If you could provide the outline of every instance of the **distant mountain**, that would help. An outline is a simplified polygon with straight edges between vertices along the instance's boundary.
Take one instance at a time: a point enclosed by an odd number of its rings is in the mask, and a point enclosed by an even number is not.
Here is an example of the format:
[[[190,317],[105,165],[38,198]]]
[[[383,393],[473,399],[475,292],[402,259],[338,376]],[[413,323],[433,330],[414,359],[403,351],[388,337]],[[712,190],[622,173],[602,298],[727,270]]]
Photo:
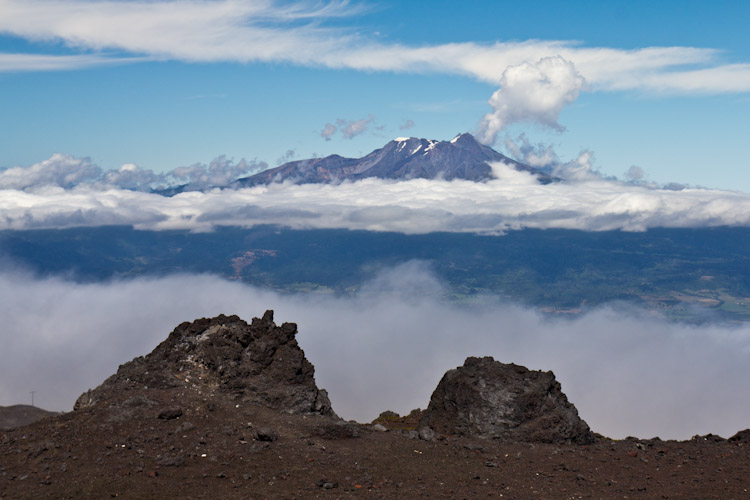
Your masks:
[[[59,415],[59,412],[52,412],[41,409],[34,406],[26,405],[15,405],[7,407],[0,406],[0,430],[15,428],[30,424],[46,417]]]
[[[235,181],[234,187],[245,187],[289,180],[299,183],[333,183],[348,180],[353,181],[369,177],[404,180],[422,178],[464,179],[474,181],[484,181],[493,178],[489,162],[503,162],[520,171],[526,171],[538,177],[540,183],[546,184],[556,179],[540,170],[513,160],[487,146],[478,143],[471,134],[464,133],[449,141],[439,141],[415,138],[398,138],[361,158],[345,158],[338,155],[295,161]]]

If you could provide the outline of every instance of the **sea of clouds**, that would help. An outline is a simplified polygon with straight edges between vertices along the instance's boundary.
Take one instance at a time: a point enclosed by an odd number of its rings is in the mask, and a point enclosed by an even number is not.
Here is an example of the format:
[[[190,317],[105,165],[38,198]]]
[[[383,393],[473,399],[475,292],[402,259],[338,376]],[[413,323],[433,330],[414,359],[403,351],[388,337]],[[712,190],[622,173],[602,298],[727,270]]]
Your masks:
[[[710,432],[728,436],[749,426],[750,406],[750,362],[750,325],[734,326],[704,324],[700,328],[665,321],[640,310],[604,306],[577,317],[549,319],[535,311],[490,298],[469,307],[443,303],[440,283],[421,263],[413,262],[385,271],[354,297],[280,294],[207,275],[186,275],[86,284],[7,271],[0,274],[0,314],[3,318],[3,347],[0,351],[0,406],[30,402],[30,391],[36,391],[35,403],[43,408],[70,411],[77,396],[115,372],[119,364],[151,351],[178,323],[221,313],[238,315],[247,320],[274,308],[277,324],[286,321],[299,323],[298,341],[316,368],[317,384],[329,390],[335,410],[344,418],[370,421],[387,408],[402,413],[426,405],[443,372],[462,364],[467,356],[488,356],[542,370],[553,370],[567,396],[594,430],[617,439],[629,435],[683,439]]]
[[[566,181],[540,185],[535,177],[502,164],[493,165],[495,179],[485,182],[416,179],[397,181],[372,178],[338,184],[297,184],[287,182],[242,189],[207,188],[228,185],[235,179],[260,167],[243,161],[236,164],[222,157],[209,164],[163,174],[140,170],[134,164],[106,173],[88,160],[56,155],[30,167],[16,167],[0,171],[0,229],[32,229],[121,224],[149,230],[182,229],[207,232],[218,225],[252,226],[259,224],[278,224],[294,228],[338,228],[401,232],[409,234],[439,231],[499,234],[519,228],[554,228],[641,231],[654,227],[750,226],[750,194],[728,190],[666,187],[607,179],[592,173],[583,160],[567,170]],[[155,176],[158,182],[181,180],[196,190],[169,197],[150,192]]]

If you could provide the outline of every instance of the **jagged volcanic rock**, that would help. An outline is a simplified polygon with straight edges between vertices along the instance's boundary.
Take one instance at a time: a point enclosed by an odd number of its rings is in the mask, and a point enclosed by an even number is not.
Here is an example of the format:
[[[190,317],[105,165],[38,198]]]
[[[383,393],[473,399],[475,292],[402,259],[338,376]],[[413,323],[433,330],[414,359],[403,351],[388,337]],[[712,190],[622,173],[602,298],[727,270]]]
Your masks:
[[[182,323],[164,341],[145,357],[139,357],[119,367],[118,371],[100,386],[81,395],[75,403],[74,410],[87,407],[114,394],[133,389],[168,389],[186,384],[229,393],[238,400],[294,414],[316,413],[335,417],[326,391],[317,388],[314,378],[314,367],[305,357],[295,338],[297,327],[293,322],[277,326],[273,321],[273,311],[267,311],[261,319],[255,318],[248,324],[236,316],[221,316]]]
[[[433,394],[420,426],[429,427],[441,434],[508,440],[512,441],[589,443],[593,441],[593,436],[587,424],[580,418],[576,409],[568,400],[552,372],[532,371],[522,366],[497,362],[491,357],[468,357],[463,366],[449,371],[442,378]]]

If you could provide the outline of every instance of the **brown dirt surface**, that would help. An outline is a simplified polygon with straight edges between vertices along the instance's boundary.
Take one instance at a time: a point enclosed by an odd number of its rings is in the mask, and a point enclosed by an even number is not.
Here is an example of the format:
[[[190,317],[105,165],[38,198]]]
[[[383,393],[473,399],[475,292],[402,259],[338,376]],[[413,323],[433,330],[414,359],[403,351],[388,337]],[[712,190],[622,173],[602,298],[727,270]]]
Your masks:
[[[592,444],[528,443],[440,435],[433,441],[420,440],[416,435],[421,411],[402,417],[390,412],[376,420],[382,425],[348,423],[324,412],[293,413],[261,405],[241,391],[225,387],[219,378],[205,376],[211,383],[200,384],[183,369],[182,376],[167,384],[147,388],[115,378],[120,391],[95,389],[97,401],[73,412],[0,433],[0,499],[160,498],[289,499],[411,499],[415,498],[604,499],[750,499],[750,431],[742,431],[729,440],[709,435],[682,442],[629,439],[616,441],[596,435]]]

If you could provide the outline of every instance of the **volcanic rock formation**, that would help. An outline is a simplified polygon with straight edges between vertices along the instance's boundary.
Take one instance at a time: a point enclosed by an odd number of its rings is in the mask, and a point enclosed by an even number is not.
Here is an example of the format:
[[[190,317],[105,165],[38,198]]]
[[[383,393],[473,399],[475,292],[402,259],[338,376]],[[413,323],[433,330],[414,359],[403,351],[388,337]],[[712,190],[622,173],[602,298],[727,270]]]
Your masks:
[[[532,371],[522,366],[497,362],[491,357],[468,357],[463,366],[449,371],[443,376],[432,396],[428,407],[420,423],[422,429],[430,428],[440,434],[518,441],[555,443],[560,442],[593,443],[593,436],[587,424],[580,418],[576,409],[568,400],[552,372]]]
[[[261,319],[255,317],[250,325],[236,316],[223,316],[182,323],[153,351],[145,357],[139,357],[119,367],[118,371],[100,386],[81,395],[73,406],[76,410],[90,406],[115,394],[132,389],[168,389],[186,384],[227,393],[240,401],[294,414],[319,414],[335,417],[326,391],[317,388],[314,378],[314,367],[305,357],[295,338],[297,327],[293,322],[277,326],[273,321],[273,311],[268,310]]]
[[[562,393],[551,372],[544,373],[496,362],[491,358],[469,358],[463,367],[448,372],[440,383],[425,414],[418,409],[403,417],[385,411],[372,426],[343,421],[334,416],[325,392],[315,386],[312,367],[295,341],[295,324],[274,325],[271,311],[249,324],[232,315],[180,324],[152,353],[122,365],[114,376],[80,398],[76,411],[41,420],[21,428],[0,431],[0,499],[125,498],[193,498],[244,500],[248,498],[407,498],[563,498],[625,499],[629,498],[746,498],[750,483],[750,430],[742,431],[728,440],[713,435],[697,436],[686,442],[628,439],[614,441],[592,434]],[[532,444],[509,440],[552,441]]]

